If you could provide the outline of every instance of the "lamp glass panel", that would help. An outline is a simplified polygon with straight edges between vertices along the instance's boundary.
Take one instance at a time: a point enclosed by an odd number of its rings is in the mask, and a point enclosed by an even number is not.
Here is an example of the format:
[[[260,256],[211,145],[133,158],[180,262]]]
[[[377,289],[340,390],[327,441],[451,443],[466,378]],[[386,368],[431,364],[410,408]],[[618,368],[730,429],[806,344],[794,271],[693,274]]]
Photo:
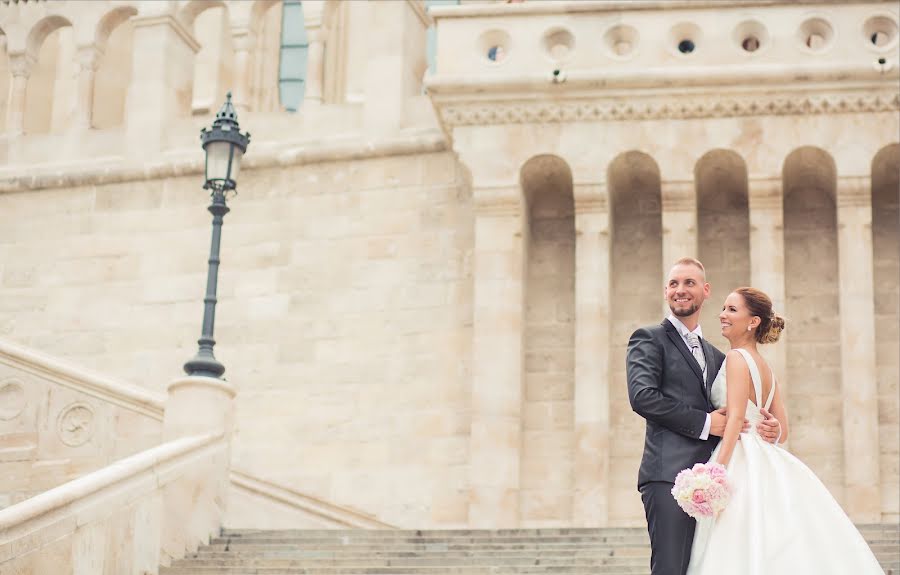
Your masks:
[[[234,146],[234,149],[232,162],[230,179],[236,183],[238,178],[243,152],[238,146]]]
[[[224,180],[228,178],[228,164],[231,145],[228,141],[220,141],[218,142],[210,142],[205,148],[207,157],[206,164],[206,177],[207,181],[216,180]]]

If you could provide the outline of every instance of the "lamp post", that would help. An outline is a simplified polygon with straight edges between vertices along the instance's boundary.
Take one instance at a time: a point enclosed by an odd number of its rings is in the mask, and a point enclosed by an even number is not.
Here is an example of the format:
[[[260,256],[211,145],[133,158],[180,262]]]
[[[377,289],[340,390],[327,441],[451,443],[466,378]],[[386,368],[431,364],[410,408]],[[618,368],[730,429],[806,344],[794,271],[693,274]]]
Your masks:
[[[225,103],[217,114],[211,129],[203,128],[201,132],[201,140],[205,155],[205,178],[204,189],[211,190],[211,203],[207,209],[213,214],[211,245],[201,338],[198,340],[199,350],[195,357],[185,363],[184,370],[190,376],[204,376],[218,378],[224,373],[225,367],[213,356],[215,312],[221,230],[224,215],[230,211],[226,204],[227,193],[236,193],[236,181],[242,157],[248,146],[250,133],[241,134],[236,112],[232,104],[230,91]]]

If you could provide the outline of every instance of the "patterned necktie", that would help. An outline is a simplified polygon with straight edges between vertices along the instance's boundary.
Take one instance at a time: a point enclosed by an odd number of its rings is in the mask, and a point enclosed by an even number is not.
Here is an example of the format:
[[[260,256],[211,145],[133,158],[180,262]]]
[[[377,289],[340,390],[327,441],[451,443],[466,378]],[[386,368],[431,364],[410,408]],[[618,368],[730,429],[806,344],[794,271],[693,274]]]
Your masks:
[[[701,368],[703,375],[704,383],[706,379],[707,371],[705,357],[701,348],[699,336],[692,332],[689,332],[686,336],[689,346],[694,357],[697,361]]]

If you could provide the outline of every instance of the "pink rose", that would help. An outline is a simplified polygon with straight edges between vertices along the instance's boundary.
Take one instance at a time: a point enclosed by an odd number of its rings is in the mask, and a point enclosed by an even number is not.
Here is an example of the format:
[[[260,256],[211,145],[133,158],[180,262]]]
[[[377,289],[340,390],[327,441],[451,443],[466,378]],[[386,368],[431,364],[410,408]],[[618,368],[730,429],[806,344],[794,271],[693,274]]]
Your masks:
[[[692,497],[692,502],[698,505],[707,502],[707,494],[702,490],[698,489],[694,491]]]
[[[716,464],[709,467],[709,474],[711,478],[718,479],[727,477],[727,472],[725,468],[720,465]]]

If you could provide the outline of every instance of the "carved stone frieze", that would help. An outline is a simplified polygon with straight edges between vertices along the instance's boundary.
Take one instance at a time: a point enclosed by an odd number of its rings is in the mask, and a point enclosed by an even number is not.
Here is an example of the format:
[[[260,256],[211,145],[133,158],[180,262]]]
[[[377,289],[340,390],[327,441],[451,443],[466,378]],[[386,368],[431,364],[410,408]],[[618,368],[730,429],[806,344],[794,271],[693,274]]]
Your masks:
[[[766,116],[887,112],[900,110],[900,94],[882,93],[871,94],[854,93],[819,96],[790,97],[783,94],[774,95],[758,94],[751,97],[709,97],[681,100],[669,98],[641,102],[633,100],[620,101],[564,102],[463,103],[457,104],[449,103],[442,107],[441,116],[445,125],[452,126],[537,123],[559,123],[589,121],[621,121]]]

